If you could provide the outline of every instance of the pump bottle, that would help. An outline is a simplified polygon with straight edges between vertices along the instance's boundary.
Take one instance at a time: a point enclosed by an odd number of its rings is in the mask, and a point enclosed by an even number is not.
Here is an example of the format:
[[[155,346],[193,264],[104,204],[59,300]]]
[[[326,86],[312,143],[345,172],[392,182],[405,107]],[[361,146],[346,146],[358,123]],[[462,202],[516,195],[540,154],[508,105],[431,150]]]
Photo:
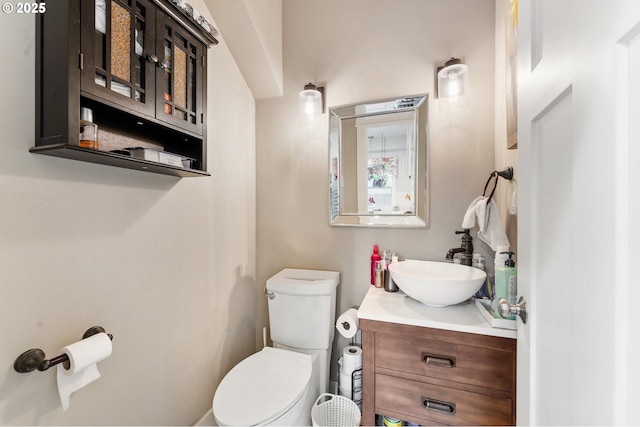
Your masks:
[[[508,255],[508,259],[505,259],[504,266],[496,269],[495,276],[495,294],[492,303],[492,307],[496,317],[500,318],[497,307],[497,303],[501,297],[508,300],[510,304],[516,304],[517,294],[517,270],[515,266],[515,263],[512,258],[513,252],[503,252],[502,254]],[[507,318],[513,321],[515,318],[515,314]]]

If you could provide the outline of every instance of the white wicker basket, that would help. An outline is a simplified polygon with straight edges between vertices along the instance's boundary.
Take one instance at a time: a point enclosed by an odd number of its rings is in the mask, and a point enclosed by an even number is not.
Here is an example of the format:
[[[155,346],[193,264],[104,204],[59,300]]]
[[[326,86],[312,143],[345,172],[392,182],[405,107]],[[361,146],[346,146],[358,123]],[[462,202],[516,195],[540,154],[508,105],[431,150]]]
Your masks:
[[[353,427],[359,426],[361,417],[360,411],[356,403],[346,397],[328,393],[324,393],[319,396],[311,410],[312,423],[314,427],[328,426]]]

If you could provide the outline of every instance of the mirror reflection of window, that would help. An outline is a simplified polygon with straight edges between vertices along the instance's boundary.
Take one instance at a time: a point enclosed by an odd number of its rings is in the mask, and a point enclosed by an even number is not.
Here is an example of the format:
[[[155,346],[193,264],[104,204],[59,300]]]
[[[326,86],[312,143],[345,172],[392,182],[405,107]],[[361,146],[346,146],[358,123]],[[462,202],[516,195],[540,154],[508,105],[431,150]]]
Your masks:
[[[427,167],[426,95],[413,96],[330,108],[330,216],[332,225],[377,225],[426,226],[427,205],[426,188]]]

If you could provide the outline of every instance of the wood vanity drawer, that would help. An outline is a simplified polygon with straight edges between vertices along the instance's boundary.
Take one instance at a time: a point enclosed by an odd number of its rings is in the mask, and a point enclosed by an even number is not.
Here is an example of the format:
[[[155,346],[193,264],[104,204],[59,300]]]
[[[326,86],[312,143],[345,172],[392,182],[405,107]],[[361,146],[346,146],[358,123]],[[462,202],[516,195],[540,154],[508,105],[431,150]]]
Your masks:
[[[470,392],[432,384],[389,376],[381,374],[375,374],[375,412],[382,414],[402,414],[409,418],[407,421],[420,422],[424,424],[435,423],[449,425],[512,425],[512,400],[483,394]]]
[[[375,342],[376,366],[396,371],[425,376],[504,391],[512,391],[514,386],[515,371],[515,352],[461,344],[437,340],[421,339],[413,339],[409,337],[384,334],[377,334]]]

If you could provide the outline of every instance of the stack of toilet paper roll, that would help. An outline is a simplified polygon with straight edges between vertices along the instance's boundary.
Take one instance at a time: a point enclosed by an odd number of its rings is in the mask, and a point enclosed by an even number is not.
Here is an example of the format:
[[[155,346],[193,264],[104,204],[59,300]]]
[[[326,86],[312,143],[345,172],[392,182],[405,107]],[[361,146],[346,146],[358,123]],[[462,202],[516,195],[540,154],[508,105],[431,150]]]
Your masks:
[[[347,397],[359,404],[362,400],[362,349],[357,346],[346,346],[343,350],[343,354],[341,358],[340,368],[339,391],[340,395]]]

